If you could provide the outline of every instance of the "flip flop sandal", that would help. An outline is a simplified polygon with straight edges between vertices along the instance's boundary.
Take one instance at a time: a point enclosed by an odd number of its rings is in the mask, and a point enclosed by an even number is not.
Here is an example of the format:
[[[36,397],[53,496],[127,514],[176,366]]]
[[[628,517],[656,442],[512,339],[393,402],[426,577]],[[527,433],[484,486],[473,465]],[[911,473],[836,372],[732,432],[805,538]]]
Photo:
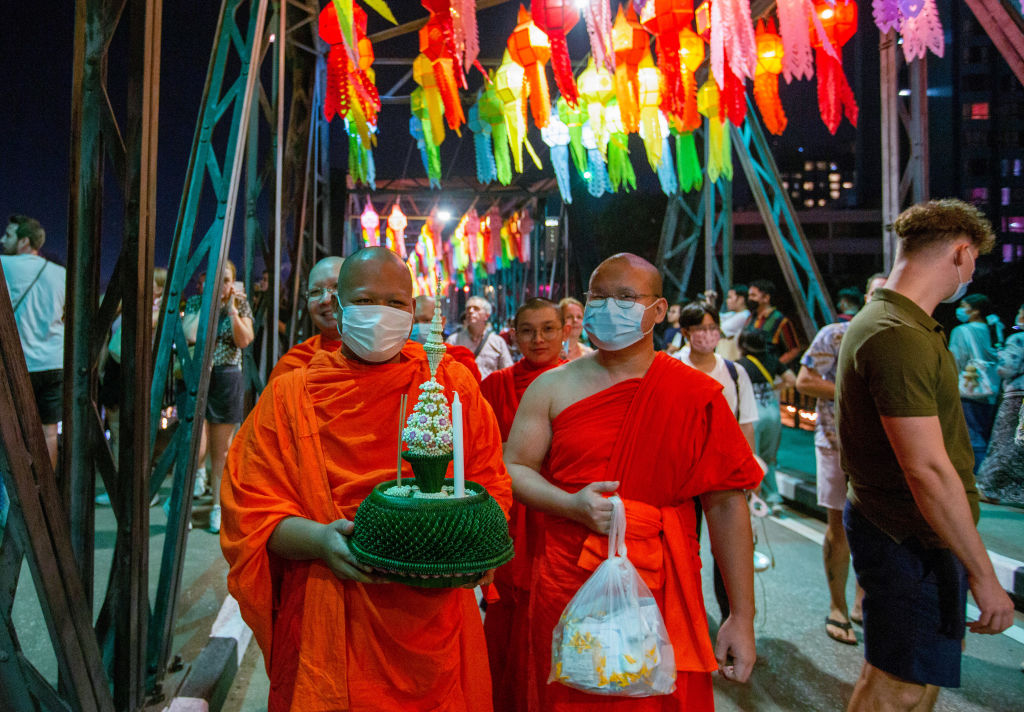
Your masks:
[[[856,617],[851,614],[850,621],[855,625],[863,627],[863,617]]]
[[[826,616],[826,634],[832,639],[840,643],[853,646],[859,645],[856,638],[852,641],[834,635],[828,630],[828,626],[832,626],[847,631],[852,631],[852,624],[849,622],[842,622]]]

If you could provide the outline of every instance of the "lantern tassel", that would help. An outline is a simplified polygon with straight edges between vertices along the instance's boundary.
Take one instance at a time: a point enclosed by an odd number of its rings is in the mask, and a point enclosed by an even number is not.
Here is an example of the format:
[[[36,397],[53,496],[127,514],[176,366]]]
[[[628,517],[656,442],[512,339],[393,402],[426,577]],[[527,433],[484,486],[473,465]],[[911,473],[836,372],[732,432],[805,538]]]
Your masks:
[[[511,165],[509,151],[510,149],[508,132],[504,120],[492,126],[492,138],[494,146],[494,156],[496,167],[496,176],[499,183],[506,186],[510,184],[512,178]]]
[[[678,181],[680,189],[686,192],[701,189],[703,184],[703,176],[697,152],[694,134],[693,132],[682,132],[676,134],[676,162]]]
[[[569,150],[568,145],[557,144],[551,146],[550,155],[551,161],[555,170],[557,183],[563,202],[567,204],[572,204],[571,184],[569,172]]]
[[[551,60],[555,81],[561,95],[570,106],[575,107],[579,99],[579,95],[572,69],[571,62],[564,33],[557,31],[551,31],[548,35],[551,46]]]
[[[856,126],[858,115],[858,107],[840,62],[826,52],[822,47],[816,50],[817,71],[818,75],[817,90],[820,114],[829,132],[835,135],[844,113],[853,126]]]
[[[754,87],[754,97],[764,123],[769,132],[775,135],[782,135],[788,123],[788,119],[782,106],[778,88],[778,76],[767,72],[760,72],[755,76]]]
[[[437,89],[443,104],[443,113],[449,127],[461,137],[460,126],[466,122],[458,92],[455,75],[453,74],[451,60],[442,59],[432,63],[434,76],[437,84]]]
[[[625,133],[616,133],[611,135],[608,145],[608,174],[612,192],[617,192],[621,186],[628,191],[636,188],[636,177],[630,161]]]
[[[681,117],[676,117],[679,121],[681,129],[685,132],[691,132],[697,130],[701,125],[701,120],[697,105],[697,85],[696,76],[691,72],[682,67],[681,73],[684,95],[683,111]]]
[[[635,133],[639,126],[638,83],[637,67],[621,62],[616,65],[614,73],[616,95],[623,125],[629,133]]]
[[[596,147],[587,150],[588,156],[588,171],[590,174],[590,178],[587,183],[588,187],[588,192],[594,197],[599,197],[610,190],[608,171],[603,157],[600,151]]]
[[[676,172],[667,136],[662,136],[662,143],[661,160],[658,165],[657,170],[658,179],[662,189],[665,194],[670,196],[676,193],[678,189],[678,185],[676,177]]]
[[[539,128],[544,128],[548,123],[550,115],[550,92],[543,63],[536,62],[525,68],[525,74],[527,81],[527,90],[529,97],[530,107],[535,125]]]

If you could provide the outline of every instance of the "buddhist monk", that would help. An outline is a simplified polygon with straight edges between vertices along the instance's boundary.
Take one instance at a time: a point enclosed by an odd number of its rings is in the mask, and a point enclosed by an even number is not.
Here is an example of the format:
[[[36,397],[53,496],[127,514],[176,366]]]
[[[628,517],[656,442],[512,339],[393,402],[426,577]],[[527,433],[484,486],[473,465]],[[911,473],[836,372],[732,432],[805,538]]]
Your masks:
[[[294,370],[271,381],[235,439],[228,462],[223,494],[222,547],[229,565],[228,586],[262,650],[270,679],[269,711],[387,710],[437,710],[456,712],[491,710],[491,686],[480,614],[472,590],[420,588],[380,581],[354,559],[348,544],[357,507],[377,483],[395,478],[400,396],[406,394],[412,404],[430,373],[423,347],[409,340],[413,311],[412,284],[406,264],[387,248],[367,248],[348,257],[338,276],[335,317],[342,326],[342,348],[316,352],[307,368]],[[467,478],[482,484],[506,511],[511,503],[511,485],[500,458],[501,441],[497,424],[469,371],[445,355],[436,374],[448,397],[457,390],[464,405],[466,423],[465,468]],[[490,583],[492,573],[475,583]],[[402,475],[413,476],[405,463]]]
[[[317,333],[308,339],[295,345],[279,359],[268,378],[268,382],[289,371],[307,366],[315,354],[321,350],[335,351],[342,345],[339,336],[338,323],[334,315],[336,288],[339,272],[344,261],[343,257],[329,256],[316,263],[309,272],[307,291],[307,309]]]
[[[716,381],[654,349],[652,334],[655,324],[663,320],[668,309],[657,268],[633,254],[618,254],[601,263],[591,276],[583,324],[597,350],[539,376],[524,394],[504,451],[517,501],[540,514],[537,531],[531,530],[532,567],[528,626],[532,653],[528,692],[531,709],[558,712],[622,709],[666,712],[713,709],[711,672],[717,669],[729,680],[746,681],[755,660],[752,532],[743,491],[757,486],[762,474]],[[552,656],[552,631],[569,600],[607,555],[607,539],[613,507],[606,497],[615,492],[625,503],[628,556],[656,597],[673,645],[677,671],[676,690],[670,695],[641,698],[617,698],[580,692],[559,683],[547,684]],[[694,500],[699,497],[708,520],[712,549],[721,567],[732,613],[721,625],[714,648],[710,641],[702,595]]]
[[[525,710],[526,661],[528,654],[526,634],[529,575],[526,534],[528,529],[524,508],[514,503],[510,514],[511,528],[517,551],[513,561],[497,570],[493,587],[486,592],[488,602],[484,624],[492,675],[495,710]],[[559,352],[570,331],[557,304],[542,298],[533,298],[519,307],[513,321],[516,343],[523,358],[512,366],[492,373],[481,383],[481,391],[495,412],[503,441],[507,439],[519,402],[527,388],[539,375],[565,362]]]
[[[415,298],[414,324],[411,338],[421,344],[426,343],[435,308],[436,300],[430,295],[420,295]],[[479,383],[481,379],[481,375],[472,352],[468,348],[454,344],[446,344],[446,349],[449,355],[468,369],[474,376]]]

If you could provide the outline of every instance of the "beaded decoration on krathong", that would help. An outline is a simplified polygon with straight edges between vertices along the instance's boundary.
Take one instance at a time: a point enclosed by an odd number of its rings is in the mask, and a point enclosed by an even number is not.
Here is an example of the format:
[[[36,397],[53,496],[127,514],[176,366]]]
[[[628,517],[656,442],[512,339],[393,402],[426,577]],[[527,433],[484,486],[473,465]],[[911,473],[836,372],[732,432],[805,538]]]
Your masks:
[[[401,438],[409,448],[399,454],[413,467],[414,483],[403,482],[399,471],[396,479],[378,484],[361,504],[354,518],[355,529],[349,545],[357,559],[388,579],[422,587],[455,587],[476,581],[485,572],[509,561],[514,553],[504,513],[482,485],[464,480],[462,436],[463,422],[459,396],[455,392],[451,409],[436,376],[438,367],[446,352],[443,339],[440,303],[443,293],[438,285],[438,299],[425,349],[431,377],[420,386],[420,394],[401,431]],[[445,480],[445,473],[455,454],[455,478]]]

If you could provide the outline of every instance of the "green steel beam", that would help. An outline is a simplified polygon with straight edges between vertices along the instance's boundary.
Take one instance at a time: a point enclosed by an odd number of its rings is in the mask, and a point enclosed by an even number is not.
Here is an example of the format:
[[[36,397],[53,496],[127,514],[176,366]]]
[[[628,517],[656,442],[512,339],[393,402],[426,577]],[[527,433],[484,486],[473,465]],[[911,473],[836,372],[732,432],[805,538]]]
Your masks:
[[[151,625],[149,652],[150,668],[160,670],[170,655],[191,507],[191,495],[203,418],[196,416],[205,410],[218,317],[217,289],[232,235],[249,120],[261,58],[268,0],[223,0],[176,227],[155,350],[155,368],[150,397],[151,430],[149,442],[154,443],[167,380],[172,364],[180,364],[183,384],[177,403],[180,424],[169,447],[175,450],[170,510]],[[205,265],[206,287],[201,297],[200,322],[193,353],[185,338],[179,305],[186,286],[201,265]],[[203,187],[209,183],[215,202],[212,216],[202,207]],[[215,129],[226,121],[229,135],[223,145],[214,140]],[[168,472],[156,469],[150,489],[156,491]]]
[[[688,291],[693,266],[705,222],[706,207],[714,189],[706,178],[703,189],[687,194],[677,192],[669,197],[662,226],[656,266],[662,274],[664,282],[663,290],[666,296],[671,295],[671,302],[684,299]]]
[[[730,125],[734,147],[756,202],[794,302],[798,318],[808,338],[812,337],[821,327],[835,320],[835,311],[815,260],[780,177],[763,132],[754,103],[748,94],[747,119],[740,128]]]

